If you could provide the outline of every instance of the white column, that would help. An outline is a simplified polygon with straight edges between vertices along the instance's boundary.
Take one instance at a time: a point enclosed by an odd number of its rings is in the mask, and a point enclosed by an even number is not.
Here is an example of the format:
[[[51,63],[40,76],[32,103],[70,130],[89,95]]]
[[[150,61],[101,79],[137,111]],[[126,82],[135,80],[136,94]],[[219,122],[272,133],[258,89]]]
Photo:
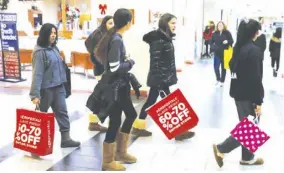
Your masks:
[[[186,41],[184,43],[184,50],[185,54],[184,61],[187,62],[194,62],[198,57],[201,53],[202,40],[203,22],[203,5],[204,1],[202,0],[197,0],[199,1],[193,0],[187,0],[187,4],[185,18],[185,31],[183,36]]]
[[[185,28],[183,25],[183,19],[185,15],[186,7],[186,0],[172,0],[173,8],[173,13],[177,18],[176,37],[174,42],[175,50],[175,54],[177,70],[182,70],[183,66],[184,66],[185,54],[187,39],[185,36],[186,32]]]

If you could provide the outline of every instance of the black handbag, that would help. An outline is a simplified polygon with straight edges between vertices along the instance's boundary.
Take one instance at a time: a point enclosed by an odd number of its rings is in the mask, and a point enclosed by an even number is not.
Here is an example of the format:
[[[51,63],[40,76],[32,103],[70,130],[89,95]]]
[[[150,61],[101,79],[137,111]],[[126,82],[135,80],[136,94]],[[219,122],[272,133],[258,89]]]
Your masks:
[[[71,71],[65,62],[63,62],[64,64],[66,75],[66,79],[68,80],[64,83],[64,87],[66,92],[66,98],[67,98],[71,95],[72,91],[71,84]]]

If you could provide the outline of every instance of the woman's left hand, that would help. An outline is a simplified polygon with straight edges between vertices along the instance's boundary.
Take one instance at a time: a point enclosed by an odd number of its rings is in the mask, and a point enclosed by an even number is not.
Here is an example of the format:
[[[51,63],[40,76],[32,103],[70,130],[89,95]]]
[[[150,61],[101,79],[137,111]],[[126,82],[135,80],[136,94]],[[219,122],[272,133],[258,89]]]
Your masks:
[[[261,114],[261,106],[259,105],[257,105],[255,109],[255,112],[257,116],[260,116]]]

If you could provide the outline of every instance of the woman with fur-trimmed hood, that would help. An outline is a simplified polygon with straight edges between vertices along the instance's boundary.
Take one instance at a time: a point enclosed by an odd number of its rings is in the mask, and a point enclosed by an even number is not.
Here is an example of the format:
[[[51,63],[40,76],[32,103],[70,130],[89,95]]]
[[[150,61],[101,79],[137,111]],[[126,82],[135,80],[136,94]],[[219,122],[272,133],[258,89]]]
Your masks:
[[[273,35],[273,36],[270,41],[269,48],[271,59],[271,65],[273,69],[273,76],[276,77],[277,77],[277,73],[279,68],[280,60],[281,43],[282,32],[282,28],[278,27]],[[276,68],[275,66],[276,64]]]

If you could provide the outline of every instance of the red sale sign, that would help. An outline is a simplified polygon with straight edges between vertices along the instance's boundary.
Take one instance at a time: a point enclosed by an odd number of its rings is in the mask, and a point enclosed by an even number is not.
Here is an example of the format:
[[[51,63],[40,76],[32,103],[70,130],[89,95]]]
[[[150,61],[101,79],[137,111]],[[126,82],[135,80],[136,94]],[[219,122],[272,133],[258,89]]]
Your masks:
[[[199,120],[196,114],[182,93],[178,88],[177,90],[173,92],[151,107],[147,110],[147,112],[161,129],[167,137],[169,139],[171,139],[190,129],[191,129],[197,125]]]
[[[21,109],[17,109],[17,120],[15,136],[14,141],[14,148],[16,148],[41,156],[52,154],[53,150],[54,132],[54,113],[46,113]]]

